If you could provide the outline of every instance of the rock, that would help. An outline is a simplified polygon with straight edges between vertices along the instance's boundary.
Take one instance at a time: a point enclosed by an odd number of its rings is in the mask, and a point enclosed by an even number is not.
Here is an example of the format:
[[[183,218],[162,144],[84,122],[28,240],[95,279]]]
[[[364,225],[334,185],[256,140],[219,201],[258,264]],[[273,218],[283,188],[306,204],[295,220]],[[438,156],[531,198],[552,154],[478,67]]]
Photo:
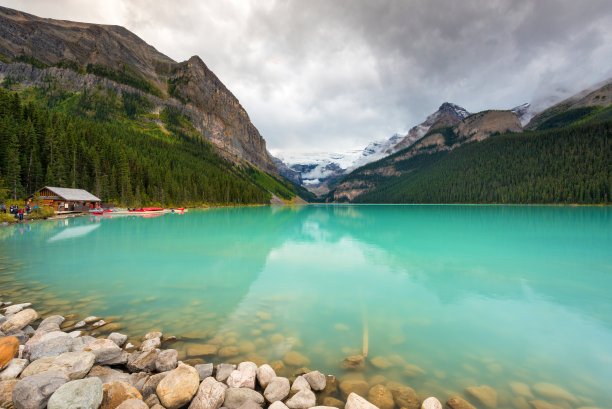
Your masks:
[[[239,355],[240,351],[239,351],[238,347],[232,346],[227,346],[229,347],[224,347],[220,349],[219,348],[218,355],[220,358],[224,358],[233,357]]]
[[[3,331],[4,333],[8,333],[15,330],[19,330],[25,327],[34,321],[38,318],[38,314],[35,310],[31,309],[26,309],[8,317],[0,326],[0,331]]]
[[[187,365],[181,364],[175,369],[171,371],[161,380],[156,389],[157,394],[163,406],[169,409],[176,409],[188,403],[192,398],[198,389],[199,383],[199,376],[196,370],[192,367]]]
[[[113,382],[118,381],[129,383],[129,374],[104,366],[94,365],[86,377],[96,377],[100,379],[103,384],[109,384]]]
[[[437,398],[433,397],[427,397],[423,402],[421,406],[421,409],[443,409],[443,407],[441,403]]]
[[[218,350],[217,346],[209,344],[194,344],[196,345],[191,345],[187,347],[187,354],[192,357],[195,356],[205,356],[216,355]]]
[[[12,407],[12,392],[15,386],[18,382],[18,380],[14,379],[15,380],[0,381],[0,407]]]
[[[391,392],[384,386],[379,384],[372,387],[369,391],[367,400],[380,409],[393,409],[395,405],[393,396]]]
[[[17,378],[21,373],[28,363],[29,360],[23,359],[13,358],[8,364],[4,370],[0,371],[0,381],[8,380]]]
[[[386,369],[392,366],[392,363],[387,359],[383,357],[378,356],[369,360],[369,361],[375,368],[382,369]]]
[[[149,397],[144,399],[145,404],[149,407],[153,407],[155,405],[159,405],[161,408],[161,404],[157,395],[153,393]]]
[[[208,377],[200,384],[195,396],[191,402],[188,409],[216,409],[220,408],[224,401],[226,388],[222,383],[217,381],[212,377]]]
[[[42,320],[37,329],[35,333],[46,333],[59,330],[60,325],[64,324],[65,318],[60,315],[54,315],[46,318]]]
[[[157,358],[160,350],[150,350],[152,351],[140,352],[135,352],[129,355],[127,361],[127,367],[130,372],[150,372],[154,371]]]
[[[23,309],[28,307],[32,305],[31,303],[22,303],[20,304],[15,304],[5,308],[5,315],[9,315],[14,314],[23,310]]]
[[[332,407],[328,406],[315,406],[312,408],[310,409],[336,409],[336,407],[330,406]]]
[[[345,409],[378,409],[376,406],[369,402],[365,399],[355,393],[351,393],[348,397],[345,407]]]
[[[143,392],[144,386],[149,379],[150,378],[150,374],[145,372],[141,372],[137,373],[134,373],[128,376],[128,383],[137,389],[142,396]]]
[[[281,401],[277,401],[273,403],[267,408],[270,409],[288,409],[286,405],[282,402]]]
[[[475,407],[468,402],[463,399],[459,397],[455,397],[450,399],[446,402],[446,406],[447,406],[451,409],[476,409]]]
[[[338,380],[335,376],[331,375],[327,375],[326,378],[326,384],[325,389],[321,392],[326,395],[335,394],[338,390]]]
[[[128,338],[128,336],[126,335],[115,332],[114,332],[109,335],[108,335],[107,339],[108,339],[114,342],[118,347],[122,347],[124,345]]]
[[[305,376],[299,375],[294,381],[291,387],[291,392],[297,392],[301,390],[310,390],[311,388],[310,384],[308,382],[304,377]]]
[[[19,341],[16,337],[12,336],[0,338],[0,369],[4,368],[14,358],[17,353],[19,349]]]
[[[471,396],[483,405],[489,408],[493,409],[497,407],[497,403],[498,397],[497,392],[489,386],[485,385],[470,387],[466,388],[466,393]]]
[[[77,338],[81,336],[83,331],[77,330],[67,333],[73,338]]]
[[[312,407],[316,405],[316,397],[314,393],[309,389],[303,389],[296,393],[293,397],[286,401],[286,404],[289,409],[307,409]]]
[[[217,381],[223,382],[226,381],[230,374],[236,369],[236,365],[223,363],[218,365],[217,366],[216,377],[215,377]]]
[[[538,383],[533,386],[533,390],[539,395],[553,400],[564,400],[577,405],[579,402],[571,393],[564,389],[556,385],[549,383]]]
[[[95,361],[95,357],[93,353],[89,352],[66,352],[54,358],[49,369],[52,370],[58,370],[63,372],[68,376],[70,380],[75,380],[84,378],[89,372],[93,366]]]
[[[78,337],[73,340],[72,351],[75,352],[82,351],[88,346],[92,343],[96,341],[96,338],[89,336],[85,335],[87,336]]]
[[[20,376],[21,378],[25,378],[29,376],[37,374],[49,370],[55,361],[56,357],[47,357],[49,358],[44,358],[31,362],[22,372]]]
[[[114,365],[125,364],[128,360],[128,354],[116,345],[112,340],[106,339],[98,339],[84,348],[84,351],[91,351],[95,356],[96,363],[103,365]]]
[[[123,402],[118,406],[117,405],[117,409],[149,409],[149,408],[146,403],[141,400],[132,398],[127,400]]]
[[[55,331],[46,334],[37,342],[31,345],[29,356],[30,361],[34,361],[41,358],[57,356],[63,353],[68,352],[71,350],[73,342],[73,338],[69,335],[60,331]]]
[[[401,408],[412,409],[419,409],[421,401],[416,393],[413,389],[409,387],[396,382],[390,382],[386,384],[386,385],[389,390],[392,394],[395,402],[397,406]]]
[[[94,328],[98,328],[102,327],[107,324],[107,322],[103,320],[99,320],[99,321],[93,323],[92,326]]]
[[[311,388],[316,391],[321,391],[325,389],[326,385],[326,377],[321,372],[317,371],[311,371],[303,376],[305,380],[309,383]]]
[[[79,321],[74,325],[75,330],[76,329],[77,329],[85,327],[88,324],[83,320]]]
[[[103,386],[101,382],[98,378],[83,379],[75,380],[65,383],[56,390],[48,401],[48,409],[71,409],[75,408],[86,409],[97,409],[102,402],[103,394]]]
[[[214,367],[212,363],[207,363],[209,364],[198,364],[194,366],[194,367],[198,373],[201,381],[211,376],[212,376]]]
[[[534,409],[564,409],[559,406],[552,404],[542,400],[533,400],[529,402]]]
[[[239,364],[237,370],[232,371],[226,382],[229,387],[239,388],[243,387],[253,389],[255,388],[255,383],[257,370],[257,366],[255,363],[246,361]]]
[[[172,370],[176,368],[178,364],[178,352],[173,349],[168,349],[162,351],[159,353],[155,362],[155,367],[158,372],[164,372]]]
[[[265,364],[258,367],[256,372],[258,384],[264,389],[265,389],[271,380],[277,376],[273,368],[269,364]]]
[[[161,346],[161,342],[160,338],[152,338],[144,341],[141,345],[139,349],[144,352],[152,350],[160,347]]]
[[[284,363],[290,366],[296,366],[296,367],[309,365],[310,361],[310,360],[303,355],[298,352],[294,351],[288,351],[283,358]]]
[[[289,395],[290,391],[290,384],[288,379],[283,377],[274,377],[267,385],[264,391],[264,395],[267,401],[271,403],[278,401],[283,400]]]
[[[369,390],[369,385],[365,380],[351,379],[347,379],[349,380],[344,380],[340,382],[339,387],[343,397],[346,398],[352,393],[355,393],[361,396],[366,396]]]
[[[12,398],[15,409],[44,408],[52,394],[61,386],[70,380],[63,372],[57,371],[46,371],[20,380],[14,387],[12,394]]]
[[[520,396],[531,399],[535,399],[531,391],[531,388],[526,384],[519,382],[510,382],[510,388],[515,395]]]
[[[8,333],[6,334],[9,336],[13,336],[17,338],[20,344],[24,344],[28,342],[29,338],[29,336],[25,331],[21,330],[15,330]]]
[[[341,363],[341,367],[343,370],[358,371],[362,371],[365,365],[365,359],[363,355],[356,355],[354,356],[350,356],[344,359]]]
[[[323,404],[326,406],[330,407],[334,407],[340,409],[344,409],[345,405],[346,404],[342,401],[338,399],[331,397],[325,397],[323,400]]]
[[[223,404],[223,406],[229,409],[238,409],[244,402],[248,401],[252,401],[259,405],[263,405],[264,401],[264,397],[260,393],[248,388],[233,388],[229,387],[225,392],[225,398]]]
[[[144,384],[141,392],[142,396],[146,399],[152,395],[158,396],[156,394],[156,389],[158,385],[161,381],[169,372],[164,372],[162,373],[156,374],[149,377]]]
[[[138,390],[126,382],[116,381],[109,384],[103,384],[103,399],[99,409],[116,409],[120,404],[129,399],[142,399],[142,397]]]
[[[255,403],[256,402],[251,401],[247,401],[243,403],[238,409],[262,409],[262,406]]]
[[[405,376],[412,377],[416,377],[422,375],[426,373],[423,369],[416,365],[412,364],[405,364],[403,373]]]
[[[149,340],[152,339],[157,338],[161,339],[163,337],[163,333],[159,331],[150,331],[152,332],[148,332],[144,337],[143,341]]]

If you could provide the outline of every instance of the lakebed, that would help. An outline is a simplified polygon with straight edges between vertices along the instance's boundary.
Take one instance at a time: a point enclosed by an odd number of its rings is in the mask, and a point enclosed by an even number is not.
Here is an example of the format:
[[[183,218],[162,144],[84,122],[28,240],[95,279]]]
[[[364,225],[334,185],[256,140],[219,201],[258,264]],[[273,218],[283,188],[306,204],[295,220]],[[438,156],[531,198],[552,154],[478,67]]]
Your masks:
[[[421,397],[436,396],[443,401],[454,395],[464,396],[465,388],[486,384],[498,391],[500,408],[515,408],[513,384],[521,383],[537,391],[537,384],[554,384],[569,392],[576,401],[564,401],[568,408],[609,406],[611,323],[612,213],[609,208],[502,206],[309,206],[288,208],[213,209],[150,219],[86,217],[1,228],[0,273],[2,298],[34,302],[41,314],[78,314],[69,325],[91,314],[107,319],[108,327],[89,331],[103,335],[115,329],[133,336],[136,343],[145,332],[157,329],[177,337],[169,347],[178,350],[180,359],[200,359],[210,362],[283,362],[288,373],[304,366],[341,376],[351,373],[340,364],[345,357],[363,353],[365,333],[368,357],[359,373],[368,381],[397,381],[413,387]],[[287,356],[296,358],[290,366],[284,361]]]

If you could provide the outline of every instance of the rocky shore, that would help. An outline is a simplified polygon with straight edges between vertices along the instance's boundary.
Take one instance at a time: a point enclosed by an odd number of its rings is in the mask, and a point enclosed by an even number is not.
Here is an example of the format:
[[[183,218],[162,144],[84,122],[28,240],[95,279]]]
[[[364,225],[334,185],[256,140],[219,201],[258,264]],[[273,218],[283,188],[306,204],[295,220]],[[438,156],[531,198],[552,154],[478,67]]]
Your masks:
[[[395,409],[442,409],[443,405],[436,397],[421,398],[408,386],[382,379],[380,383],[371,385],[358,376],[339,379],[303,367],[288,377],[278,376],[272,365],[249,362],[212,364],[180,359],[176,349],[162,348],[162,344],[170,344],[176,338],[157,331],[146,333],[138,347],[128,342],[128,336],[115,331],[98,339],[86,333],[108,324],[98,317],[89,317],[66,326],[64,316],[52,315],[41,319],[30,303],[13,304],[9,302],[0,303],[3,312],[0,316],[0,408],[79,408],[128,409],[132,408],[247,409]],[[498,408],[498,397],[495,390],[483,384],[465,391],[472,403],[458,396],[445,401],[449,409]],[[516,389],[523,398],[511,402],[518,409],[566,409],[543,400],[535,399],[528,385],[516,384]],[[567,403],[569,407],[578,406],[578,401],[571,394],[555,386],[542,384],[544,394]]]

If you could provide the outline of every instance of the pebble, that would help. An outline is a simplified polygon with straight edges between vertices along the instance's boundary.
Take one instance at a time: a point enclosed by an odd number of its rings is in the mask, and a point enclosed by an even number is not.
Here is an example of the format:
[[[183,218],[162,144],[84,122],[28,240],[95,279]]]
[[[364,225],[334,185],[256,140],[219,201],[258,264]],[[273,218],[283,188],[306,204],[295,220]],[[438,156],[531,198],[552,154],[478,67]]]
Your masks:
[[[98,378],[88,378],[86,379],[74,380],[66,383],[59,387],[53,394],[49,400],[47,405],[48,409],[71,409],[75,408],[84,409],[97,409],[102,402],[103,396],[103,386],[101,382]]]

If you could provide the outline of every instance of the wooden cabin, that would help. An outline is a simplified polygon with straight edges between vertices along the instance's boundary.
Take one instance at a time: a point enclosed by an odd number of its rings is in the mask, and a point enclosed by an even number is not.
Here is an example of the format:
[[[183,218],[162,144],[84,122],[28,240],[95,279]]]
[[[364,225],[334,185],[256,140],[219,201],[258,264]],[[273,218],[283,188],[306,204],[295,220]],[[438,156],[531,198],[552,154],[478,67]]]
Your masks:
[[[41,205],[52,206],[55,211],[87,211],[93,206],[95,208],[100,207],[101,199],[82,189],[65,188],[45,186],[39,190],[37,195],[29,198],[28,202],[33,205],[37,196]]]

